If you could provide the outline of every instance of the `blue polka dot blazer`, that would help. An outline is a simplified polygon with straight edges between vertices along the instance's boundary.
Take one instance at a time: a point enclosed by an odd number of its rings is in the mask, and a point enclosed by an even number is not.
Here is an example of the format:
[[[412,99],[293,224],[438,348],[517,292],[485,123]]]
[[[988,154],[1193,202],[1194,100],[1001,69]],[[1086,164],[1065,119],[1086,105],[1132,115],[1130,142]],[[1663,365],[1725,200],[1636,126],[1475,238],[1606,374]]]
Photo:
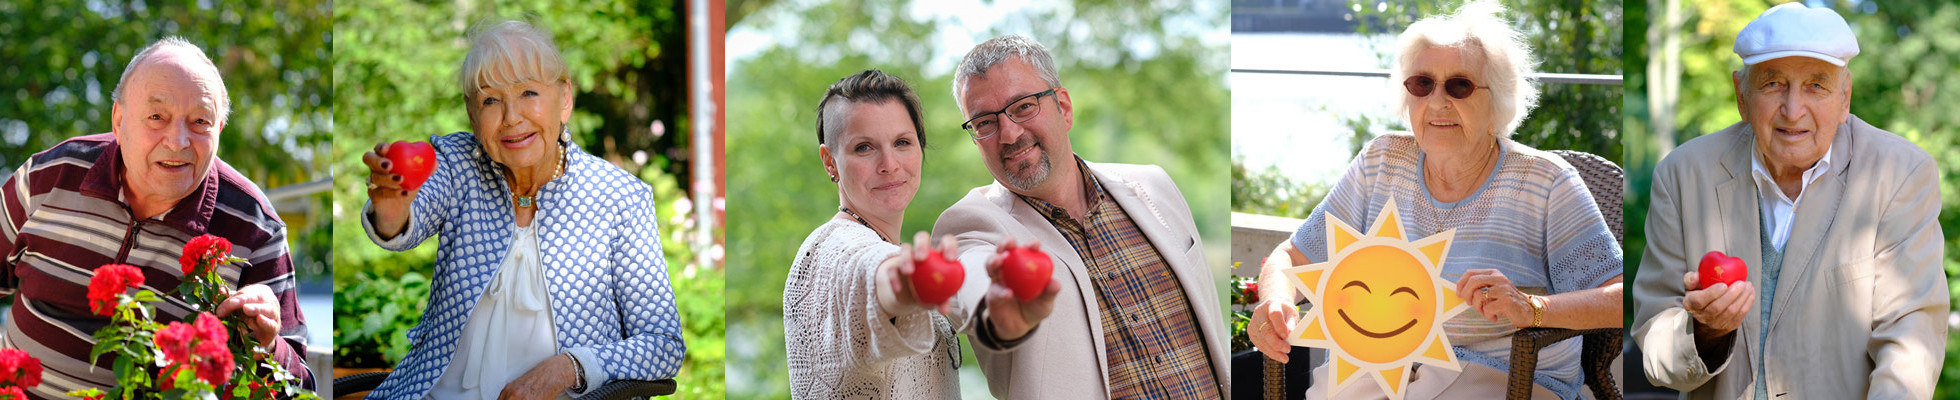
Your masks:
[[[658,235],[651,188],[636,177],[571,145],[567,150],[570,162],[562,176],[547,183],[536,197],[540,213],[532,225],[538,228],[559,352],[572,354],[584,368],[585,388],[595,388],[615,379],[654,380],[674,377],[686,351]],[[417,246],[430,236],[440,234],[431,296],[424,318],[407,334],[413,349],[369,398],[423,399],[452,361],[462,327],[505,258],[514,230],[513,202],[501,171],[481,150],[481,146],[472,133],[462,132],[431,137],[439,159],[436,169],[417,194],[405,232],[388,240],[375,235],[371,219],[361,218],[371,240],[385,249],[403,251]]]

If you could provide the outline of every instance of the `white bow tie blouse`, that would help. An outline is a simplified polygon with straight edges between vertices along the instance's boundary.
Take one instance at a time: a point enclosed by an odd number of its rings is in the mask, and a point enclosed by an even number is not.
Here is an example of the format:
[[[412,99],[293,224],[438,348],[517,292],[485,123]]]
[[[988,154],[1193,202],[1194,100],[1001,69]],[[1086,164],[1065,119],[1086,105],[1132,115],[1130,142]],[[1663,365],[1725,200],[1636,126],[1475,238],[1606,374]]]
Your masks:
[[[546,277],[540,256],[536,226],[524,227],[512,225],[515,233],[503,263],[464,326],[454,358],[429,395],[432,399],[496,399],[506,384],[521,376],[540,362],[556,354]]]

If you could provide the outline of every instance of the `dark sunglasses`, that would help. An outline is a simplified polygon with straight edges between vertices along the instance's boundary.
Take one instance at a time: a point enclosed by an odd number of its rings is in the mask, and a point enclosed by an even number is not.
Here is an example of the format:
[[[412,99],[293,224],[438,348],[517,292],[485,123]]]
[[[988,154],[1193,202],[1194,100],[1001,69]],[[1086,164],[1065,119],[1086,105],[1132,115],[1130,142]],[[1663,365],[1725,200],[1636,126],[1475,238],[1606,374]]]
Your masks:
[[[1478,86],[1467,78],[1460,77],[1448,78],[1443,83],[1444,91],[1451,97],[1457,99],[1465,99],[1473,94],[1476,89],[1489,89],[1489,86]],[[1432,93],[1436,86],[1436,80],[1428,76],[1414,76],[1406,79],[1403,84],[1406,90],[1415,97],[1426,97]]]

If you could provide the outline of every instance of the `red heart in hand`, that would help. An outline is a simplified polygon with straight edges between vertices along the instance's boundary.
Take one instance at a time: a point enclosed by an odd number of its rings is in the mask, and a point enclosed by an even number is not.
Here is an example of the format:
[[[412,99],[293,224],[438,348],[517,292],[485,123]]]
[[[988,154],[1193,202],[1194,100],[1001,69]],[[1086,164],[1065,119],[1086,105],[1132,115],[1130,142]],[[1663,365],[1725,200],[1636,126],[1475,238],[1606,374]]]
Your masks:
[[[1718,283],[1732,284],[1736,282],[1746,280],[1747,274],[1747,266],[1741,258],[1729,256],[1719,251],[1711,251],[1704,256],[1698,266],[1698,280],[1699,286],[1696,290],[1702,290]]]
[[[435,150],[428,142],[416,142],[396,141],[384,147],[381,155],[391,162],[391,173],[403,176],[402,187],[407,190],[414,191],[434,172],[437,158]]]
[[[1001,261],[1001,273],[1004,285],[1012,291],[1017,299],[1028,302],[1043,292],[1052,279],[1053,265],[1049,255],[1037,249],[1021,247],[1003,251]]]
[[[925,259],[914,263],[914,270],[911,276],[912,285],[920,302],[929,305],[943,304],[958,291],[964,281],[964,269],[962,265],[948,258],[941,252],[927,249]]]

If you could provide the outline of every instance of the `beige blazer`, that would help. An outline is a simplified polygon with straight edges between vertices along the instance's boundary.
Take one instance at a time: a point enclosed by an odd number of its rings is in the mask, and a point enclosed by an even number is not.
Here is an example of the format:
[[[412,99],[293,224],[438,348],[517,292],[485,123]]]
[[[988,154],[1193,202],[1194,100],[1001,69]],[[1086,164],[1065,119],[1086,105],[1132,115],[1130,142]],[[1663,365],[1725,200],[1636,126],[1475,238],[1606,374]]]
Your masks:
[[[1057,263],[1055,283],[1062,286],[1052,312],[1030,336],[1010,350],[977,340],[970,341],[995,398],[1108,399],[1103,329],[1088,271],[1080,256],[1071,250],[1062,234],[1034,209],[998,183],[974,189],[940,216],[933,230],[935,236],[955,235],[961,248],[960,261],[966,265],[968,280],[958,295],[958,309],[974,310],[984,296],[987,279],[983,263],[1007,237],[1038,240]],[[1166,173],[1157,166],[1088,163],[1089,169],[1167,261],[1187,295],[1211,359],[1221,394],[1229,392],[1228,340],[1211,270],[1206,264],[1201,240],[1185,199]],[[969,313],[962,330],[972,335],[980,324],[978,313]]]
[[[1876,128],[1853,116],[1841,128],[1832,145],[1834,166],[1804,191],[1787,245],[1767,327],[1754,309],[1739,329],[1726,356],[1713,357],[1719,364],[1707,366],[1700,358],[1691,331],[1693,319],[1683,307],[1683,277],[1707,251],[1720,250],[1746,260],[1751,283],[1761,283],[1760,204],[1756,185],[1751,177],[1753,133],[1744,122],[1686,142],[1660,162],[1655,171],[1646,229],[1648,241],[1633,290],[1638,313],[1634,322],[1648,380],[1696,399],[1730,399],[1753,396],[1757,384],[1766,385],[1771,399],[1930,399],[1943,361],[1949,300],[1943,266],[1942,230],[1937,220],[1940,205],[1939,170],[1928,153],[1898,136]],[[1769,332],[1765,352],[1758,343],[1765,328]],[[1755,381],[1759,367],[1766,372],[1766,382]]]

